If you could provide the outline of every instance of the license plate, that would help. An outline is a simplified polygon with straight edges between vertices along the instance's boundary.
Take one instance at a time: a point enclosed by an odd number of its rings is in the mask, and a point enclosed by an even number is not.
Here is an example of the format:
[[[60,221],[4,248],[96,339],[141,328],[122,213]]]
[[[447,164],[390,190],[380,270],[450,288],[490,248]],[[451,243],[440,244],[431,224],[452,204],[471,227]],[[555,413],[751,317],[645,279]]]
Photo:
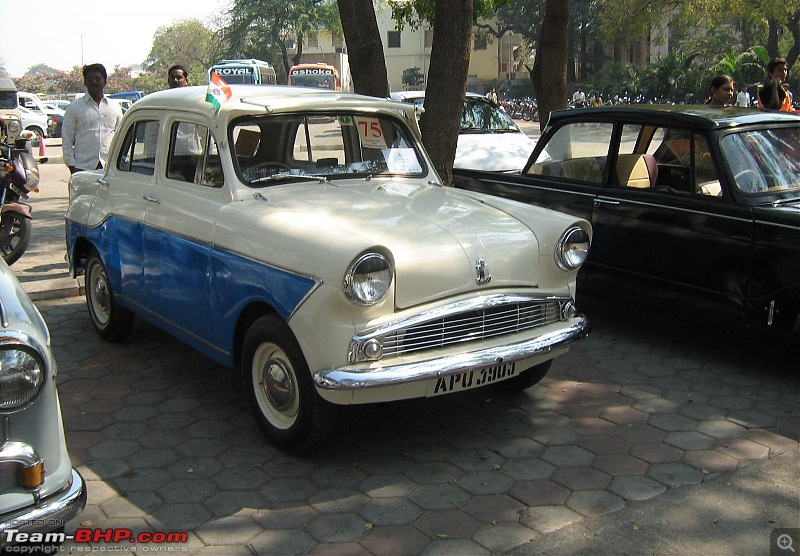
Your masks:
[[[432,392],[429,396],[435,396],[480,387],[490,383],[497,382],[507,379],[515,375],[515,362],[510,362],[461,373],[444,377],[437,378]]]

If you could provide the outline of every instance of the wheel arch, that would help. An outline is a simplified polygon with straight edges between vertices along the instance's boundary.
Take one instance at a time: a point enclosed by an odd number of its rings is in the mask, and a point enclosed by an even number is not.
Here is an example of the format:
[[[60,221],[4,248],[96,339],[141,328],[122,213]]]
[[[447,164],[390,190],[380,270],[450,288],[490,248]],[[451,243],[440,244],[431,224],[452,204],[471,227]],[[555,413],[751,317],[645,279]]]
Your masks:
[[[274,316],[282,320],[277,310],[269,304],[263,301],[253,301],[244,307],[239,314],[234,331],[233,346],[233,359],[235,368],[240,368],[244,342],[246,336],[248,331],[255,321],[264,316]]]

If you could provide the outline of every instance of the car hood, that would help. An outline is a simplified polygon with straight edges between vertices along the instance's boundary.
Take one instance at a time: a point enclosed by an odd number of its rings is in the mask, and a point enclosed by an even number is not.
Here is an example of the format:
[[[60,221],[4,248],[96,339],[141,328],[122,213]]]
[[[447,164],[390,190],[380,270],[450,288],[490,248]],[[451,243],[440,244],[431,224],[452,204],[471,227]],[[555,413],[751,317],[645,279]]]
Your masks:
[[[259,190],[262,199],[233,203],[229,210],[235,211],[221,220],[238,224],[229,228],[242,230],[242,219],[252,221],[262,239],[258,245],[242,246],[253,254],[270,247],[264,238],[279,238],[272,258],[278,257],[281,266],[313,274],[338,285],[352,261],[365,250],[378,249],[389,253],[395,264],[395,302],[398,307],[405,307],[460,293],[483,288],[537,285],[538,275],[539,244],[530,227],[506,211],[452,189],[411,183],[374,180],[338,181],[333,185],[298,183]],[[477,285],[477,259],[485,260],[492,278],[488,284]]]
[[[500,133],[485,132],[481,133],[465,133],[459,134],[454,168],[473,169],[489,171],[521,171],[534,149],[535,142],[522,132],[512,132]]]

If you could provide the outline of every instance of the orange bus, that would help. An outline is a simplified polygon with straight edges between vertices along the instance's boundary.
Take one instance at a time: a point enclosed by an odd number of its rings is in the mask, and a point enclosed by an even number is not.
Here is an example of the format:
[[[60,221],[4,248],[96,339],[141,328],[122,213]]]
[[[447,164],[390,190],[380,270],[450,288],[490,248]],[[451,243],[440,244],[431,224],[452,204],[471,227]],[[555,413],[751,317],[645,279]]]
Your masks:
[[[333,90],[342,90],[342,86],[338,70],[332,65],[321,63],[306,63],[293,66],[289,71],[288,76],[287,85],[310,87],[325,88]]]

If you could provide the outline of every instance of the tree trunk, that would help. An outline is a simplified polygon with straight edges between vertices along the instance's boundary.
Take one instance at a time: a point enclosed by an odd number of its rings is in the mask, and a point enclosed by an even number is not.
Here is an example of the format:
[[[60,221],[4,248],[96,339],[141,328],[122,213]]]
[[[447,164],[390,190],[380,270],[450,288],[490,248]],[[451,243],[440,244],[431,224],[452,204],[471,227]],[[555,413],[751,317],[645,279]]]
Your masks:
[[[473,0],[437,0],[435,6],[435,25],[424,107],[425,111],[420,120],[420,127],[425,147],[445,185],[453,186],[452,166],[454,162],[466,87],[472,40],[473,10]]]
[[[350,72],[353,82],[354,91],[361,94],[378,97],[389,97],[388,77],[384,58],[383,49],[372,0],[337,0],[338,4],[343,31],[347,45],[350,68]]]
[[[569,15],[569,0],[546,0],[545,14],[543,19],[538,47],[536,53],[531,79],[533,87],[536,92],[540,118],[540,129],[544,130],[551,111],[567,107],[567,54]]]

